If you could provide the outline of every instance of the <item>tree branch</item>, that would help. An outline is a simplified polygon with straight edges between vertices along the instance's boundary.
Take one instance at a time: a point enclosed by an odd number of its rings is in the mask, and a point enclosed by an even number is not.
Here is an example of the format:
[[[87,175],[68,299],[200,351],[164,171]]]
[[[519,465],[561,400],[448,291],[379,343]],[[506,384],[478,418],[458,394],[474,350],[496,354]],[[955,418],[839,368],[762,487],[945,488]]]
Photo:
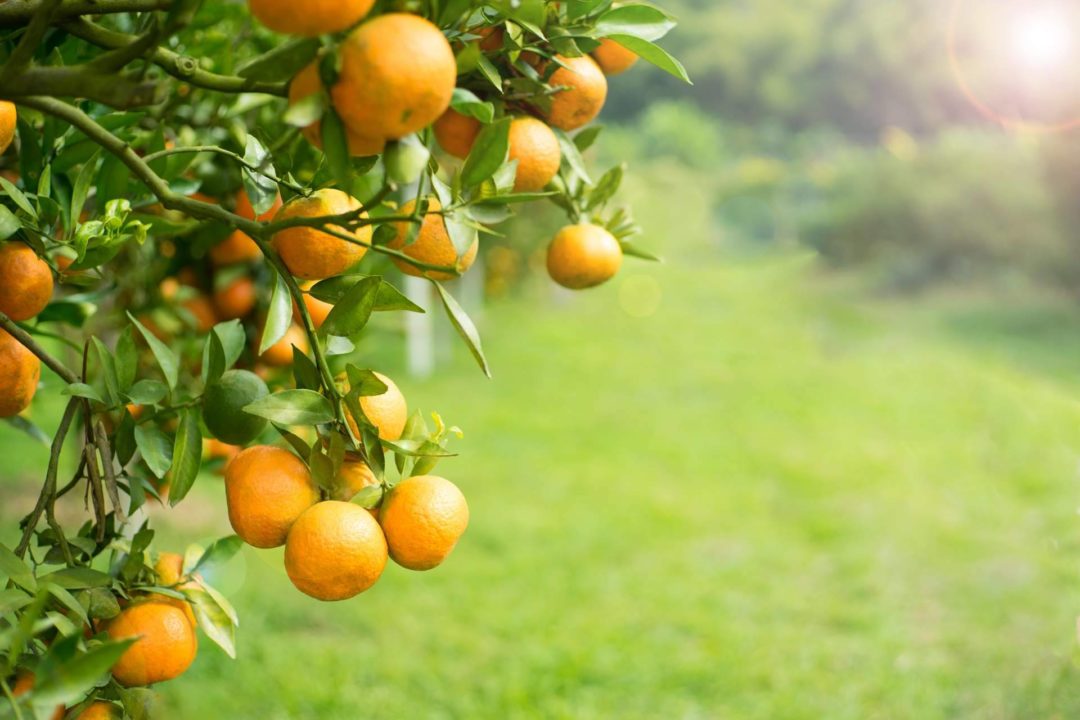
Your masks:
[[[158,46],[147,56],[149,60],[173,77],[196,87],[228,93],[250,92],[268,94],[283,97],[287,95],[287,83],[261,81],[235,76],[223,75],[200,69],[197,60]],[[121,49],[139,41],[136,36],[114,31],[95,24],[84,18],[79,18],[64,25],[64,29],[73,35],[100,47],[108,49]]]
[[[34,530],[51,498],[55,495],[56,477],[58,471],[59,457],[75,414],[80,404],[80,399],[72,397],[66,407],[51,446],[49,463],[47,471],[46,480],[34,509],[29,516],[20,541],[15,551],[16,555],[22,558],[29,546]]]
[[[55,373],[69,384],[81,382],[81,378],[53,357],[39,345],[33,339],[29,334],[15,323],[4,313],[0,312],[0,327],[17,340]]]
[[[172,0],[63,0],[53,14],[54,21],[65,20],[85,15],[98,15],[134,12],[144,12],[168,9],[172,4]],[[17,27],[27,24],[47,0],[7,0],[0,3],[0,27]]]
[[[44,94],[57,97],[87,98],[114,108],[123,109],[151,105],[158,102],[159,85],[152,82],[133,82],[113,72],[105,73],[96,71],[86,66],[77,65],[68,67],[28,67],[17,73],[0,81],[0,95],[17,101],[32,96]],[[6,3],[0,2],[0,8]]]

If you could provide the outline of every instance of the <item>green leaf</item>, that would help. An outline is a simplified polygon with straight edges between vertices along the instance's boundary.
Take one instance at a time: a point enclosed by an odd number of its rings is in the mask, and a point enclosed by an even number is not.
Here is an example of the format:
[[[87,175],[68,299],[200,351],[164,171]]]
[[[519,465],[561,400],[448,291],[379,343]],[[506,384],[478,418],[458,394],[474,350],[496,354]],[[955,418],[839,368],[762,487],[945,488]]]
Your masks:
[[[54,583],[46,583],[42,582],[42,588],[51,595],[69,610],[85,624],[89,622],[86,612],[77,599],[67,590]]]
[[[662,258],[647,251],[626,240],[620,240],[619,243],[623,253],[630,256],[649,261],[658,262],[662,262]]]
[[[51,444],[51,438],[33,422],[23,417],[17,415],[4,420],[11,426],[25,433],[38,442],[48,448]]]
[[[75,327],[83,327],[85,321],[95,314],[98,306],[90,302],[75,302],[68,300],[58,300],[50,303],[37,317],[38,323],[51,322],[60,322]]]
[[[236,535],[231,535],[216,540],[206,550],[189,573],[193,573],[199,570],[209,571],[228,562],[243,547],[243,541]]]
[[[22,222],[4,205],[0,205],[0,240],[5,240],[9,238],[22,229]]]
[[[321,329],[324,333],[343,336],[352,336],[359,332],[367,323],[374,308],[381,282],[380,277],[364,277],[349,289],[335,305],[327,317]]]
[[[33,599],[24,592],[14,588],[8,589],[0,589],[0,615],[5,615],[20,609],[29,604]]]
[[[168,386],[171,389],[176,387],[178,381],[179,363],[176,354],[148,330],[128,311],[128,317],[145,339],[161,370]]]
[[[138,367],[138,354],[135,346],[133,330],[131,326],[126,326],[121,332],[117,340],[114,354],[119,393],[125,393],[135,381]]]
[[[37,584],[32,570],[29,565],[5,545],[0,542],[0,573],[16,584],[33,592],[37,590]]]
[[[676,59],[664,50],[650,41],[626,34],[613,34],[608,37],[636,54],[641,58],[689,84],[693,84],[683,65]]]
[[[557,128],[552,128],[558,139],[562,155],[562,163],[569,168],[573,174],[577,176],[588,185],[592,184],[585,162],[580,152],[575,144],[564,131]]]
[[[292,302],[289,290],[285,280],[280,274],[275,273],[275,282],[259,348],[260,355],[284,337],[292,321]]]
[[[595,24],[596,37],[631,36],[646,41],[656,41],[664,37],[676,24],[675,20],[659,9],[649,5],[634,5],[615,7],[600,15]]]
[[[201,630],[231,658],[236,658],[235,643],[235,626],[229,615],[216,599],[203,586],[185,588],[183,591],[191,605]]]
[[[293,363],[292,368],[297,387],[303,389],[317,390],[321,382],[319,372],[313,360],[306,354],[294,345],[293,350]]]
[[[78,589],[110,586],[114,579],[106,573],[91,568],[79,566],[64,568],[43,576],[39,579],[42,584],[52,583],[66,589]]]
[[[136,445],[151,472],[159,479],[163,478],[172,465],[173,443],[156,425],[136,425],[134,429],[134,436]]]
[[[583,153],[591,147],[603,130],[604,126],[598,124],[591,125],[583,129],[574,135],[573,140],[575,146],[579,151]]]
[[[37,218],[37,213],[34,207],[25,194],[6,178],[0,177],[0,188],[2,188],[5,194],[9,196],[22,211],[27,213],[32,218]]]
[[[102,151],[98,149],[81,167],[75,181],[72,193],[70,213],[70,229],[75,227],[79,223],[85,203],[98,171],[98,160]]]
[[[625,166],[620,164],[612,168],[601,177],[594,189],[589,193],[585,207],[587,211],[603,206],[611,199],[618,190],[622,182]]]
[[[316,425],[333,421],[334,417],[333,406],[327,398],[314,391],[302,389],[279,391],[244,407],[244,411],[267,419],[277,424],[286,425]]]
[[[278,195],[278,188],[276,182],[261,174],[244,167],[242,171],[244,187],[256,215],[259,216],[267,212],[273,206]],[[270,154],[262,144],[252,135],[248,135],[245,144],[244,160],[248,165],[270,173],[275,174]]]
[[[483,351],[479,334],[474,324],[459,304],[443,287],[439,282],[431,281],[436,288],[451,322],[468,347],[471,353],[487,377],[491,378],[491,371]]]
[[[186,497],[198,475],[201,463],[202,451],[202,438],[199,422],[198,409],[186,408],[181,415],[173,449],[169,502],[171,506],[175,506]]]
[[[351,179],[350,155],[345,127],[340,117],[331,106],[324,112],[321,123],[321,137],[324,154],[331,172],[341,185],[348,186]]]
[[[359,282],[367,277],[375,277],[381,280],[373,309],[375,311],[404,311],[424,313],[424,309],[414,303],[392,284],[386,281],[379,276],[338,276],[321,281],[311,288],[309,294],[318,299],[335,305]]]
[[[152,405],[157,403],[164,399],[168,393],[168,390],[164,384],[156,380],[144,379],[137,382],[129,388],[125,395],[131,402],[140,405]]]
[[[39,668],[38,678],[33,691],[34,703],[35,707],[63,705],[77,702],[104,677],[129,646],[136,642],[136,638],[130,638],[116,642],[107,642],[93,647],[64,663]]]
[[[321,45],[319,38],[299,38],[277,45],[273,49],[242,64],[236,71],[238,76],[254,80],[267,81],[281,81],[291,79],[315,58]]]
[[[506,161],[509,149],[510,118],[505,118],[482,128],[478,136],[462,170],[461,179],[464,186],[470,188],[477,186],[492,176]]]
[[[491,123],[494,119],[494,104],[482,100],[472,92],[463,88],[455,88],[452,95],[451,106],[458,113],[475,119],[485,124]]]
[[[61,391],[61,395],[80,397],[88,399],[105,405],[105,401],[93,387],[82,383],[73,383],[64,387]]]

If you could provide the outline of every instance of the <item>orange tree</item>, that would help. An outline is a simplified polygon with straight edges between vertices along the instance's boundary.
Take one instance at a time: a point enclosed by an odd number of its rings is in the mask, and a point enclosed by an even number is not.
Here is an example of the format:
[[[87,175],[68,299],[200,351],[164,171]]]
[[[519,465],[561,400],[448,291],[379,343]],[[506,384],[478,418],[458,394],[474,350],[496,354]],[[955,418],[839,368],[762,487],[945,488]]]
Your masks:
[[[625,253],[649,258],[627,240],[637,229],[626,208],[611,206],[624,170],[618,166],[594,181],[581,157],[600,131],[590,124],[605,103],[608,74],[621,73],[641,57],[684,79],[683,67],[655,44],[674,23],[653,5],[593,0],[558,2],[539,0],[249,0],[248,6],[192,0],[24,0],[0,4],[0,151],[0,415],[52,448],[41,491],[11,547],[0,545],[0,717],[145,717],[154,704],[149,686],[182,674],[197,655],[197,628],[232,656],[237,614],[204,577],[243,545],[285,548],[285,571],[298,590],[323,601],[351,598],[376,583],[389,559],[414,571],[437,567],[448,555],[469,523],[466,498],[451,480],[432,474],[456,429],[414,410],[391,379],[368,367],[354,345],[374,313],[423,312],[384,277],[388,265],[428,281],[485,374],[489,371],[475,327],[442,283],[469,270],[480,242],[524,202],[557,203],[572,220],[551,242],[548,265],[553,280],[573,290],[599,285],[617,273]],[[145,504],[182,502],[202,470],[224,472],[227,514],[236,534],[179,554],[156,549]],[[63,410],[51,441],[28,417],[43,366],[60,379]],[[85,521],[65,527],[55,506],[67,494],[84,496]]]

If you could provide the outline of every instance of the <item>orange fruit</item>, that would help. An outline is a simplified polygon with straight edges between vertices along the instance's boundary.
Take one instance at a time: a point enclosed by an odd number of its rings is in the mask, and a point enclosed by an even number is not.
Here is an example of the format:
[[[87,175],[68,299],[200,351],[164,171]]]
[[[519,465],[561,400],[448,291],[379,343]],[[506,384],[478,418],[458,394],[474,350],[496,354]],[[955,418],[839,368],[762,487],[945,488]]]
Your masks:
[[[467,502],[458,487],[444,478],[431,475],[408,477],[393,488],[382,503],[379,520],[385,534],[391,558],[401,566],[415,570],[426,570],[438,566],[451,552],[468,525],[469,513]]]
[[[592,57],[605,75],[610,76],[617,75],[627,70],[635,64],[639,59],[638,55],[611,39],[605,38],[601,42],[599,47],[592,52]]]
[[[122,611],[109,625],[107,633],[114,640],[136,637],[137,641],[128,648],[112,668],[113,677],[123,686],[142,686],[173,679],[184,673],[196,657],[197,641],[194,629],[183,611],[170,604],[150,601],[133,605]]]
[[[332,225],[328,228],[354,238],[358,245],[315,228],[298,226],[279,231],[273,237],[273,245],[292,274],[303,279],[316,280],[339,275],[356,264],[366,253],[372,237],[372,226],[362,226],[351,232],[343,228]],[[312,218],[331,215],[338,215],[358,210],[362,207],[356,199],[337,189],[326,188],[315,191],[310,197],[297,197],[284,206],[275,217],[277,221],[293,218]]]
[[[307,66],[296,75],[291,82],[288,89],[288,103],[292,105],[313,94],[320,93],[325,90],[319,75],[318,60]],[[370,138],[360,134],[346,126],[346,135],[350,156],[369,156],[379,154],[383,151],[386,141],[382,138]],[[302,133],[307,140],[318,148],[322,149],[321,129],[321,121],[317,121],[301,129]]]
[[[315,36],[339,32],[355,24],[369,12],[375,0],[310,0],[300,3],[289,0],[248,0],[249,9],[258,21],[266,27],[276,32],[304,36]]]
[[[0,153],[4,153],[13,141],[15,135],[17,115],[16,106],[12,103],[8,101],[0,101]]]
[[[178,586],[183,576],[183,557],[176,553],[161,553],[154,568],[158,578],[158,584],[164,587],[180,590],[183,586]],[[197,621],[191,606],[187,601],[160,594],[151,594],[150,598],[156,602],[172,605],[183,612],[193,628],[197,628]]]
[[[243,262],[251,262],[261,258],[261,252],[257,244],[246,234],[239,230],[234,230],[227,238],[210,249],[209,255],[213,264],[219,266]],[[264,222],[271,220],[282,205],[282,201],[279,195],[268,210],[257,217],[245,191],[241,190],[236,197],[235,213],[249,220],[257,220]]]
[[[195,328],[201,333],[207,333],[214,325],[218,320],[214,305],[209,298],[204,295],[200,294],[183,302],[182,307],[194,318],[195,324]]]
[[[12,688],[12,695],[17,698],[27,693],[33,688],[36,680],[34,673],[28,672],[22,672],[16,677],[16,681]],[[50,720],[61,720],[65,713],[65,709],[63,705],[58,705],[51,716]]]
[[[316,329],[320,328],[333,308],[333,304],[325,302],[305,293],[303,297],[305,307],[306,307]],[[294,320],[298,325],[302,324],[302,319],[298,307],[294,300],[293,309],[293,314]],[[301,287],[306,291],[310,289],[313,283],[308,283]]]
[[[367,487],[377,485],[379,481],[366,463],[357,457],[351,457],[347,456],[336,477],[336,489],[333,495],[333,499],[347,502],[357,495],[361,490]]]
[[[40,376],[40,360],[12,336],[0,328],[0,418],[12,417],[29,407],[36,392]]]
[[[475,33],[480,36],[479,45],[480,49],[485,52],[492,52],[501,49],[504,43],[505,34],[501,26],[490,26],[475,30]]]
[[[212,459],[222,459],[229,461],[235,457],[241,450],[239,446],[227,444],[215,438],[208,438],[204,440],[203,453],[205,457]]]
[[[387,563],[387,544],[379,525],[372,515],[357,505],[339,501],[324,501],[311,506],[297,519],[288,535],[284,558],[286,572],[292,582],[301,592],[323,601],[343,600],[354,596],[371,587],[379,578]]]
[[[428,126],[448,108],[456,82],[457,70],[455,58],[449,43],[437,26],[415,14],[389,13],[367,21],[351,32],[340,47],[341,68],[338,80],[330,91],[334,106],[346,126],[364,136],[397,139]]]
[[[51,298],[54,286],[52,273],[49,265],[24,243],[12,241],[0,246],[0,311],[15,321],[27,320],[37,315],[47,306]]]
[[[397,236],[387,245],[393,249],[399,250],[409,257],[425,263],[446,267],[455,267],[460,275],[466,272],[475,260],[478,250],[478,240],[459,258],[441,215],[437,214],[442,207],[438,200],[433,197],[429,200],[428,208],[429,212],[423,219],[420,229],[411,243],[406,244],[412,224],[407,221],[396,222]],[[405,261],[392,256],[391,260],[404,274],[420,277],[427,277],[438,280],[450,280],[455,276],[447,272],[419,269]],[[404,204],[399,211],[401,215],[411,214],[416,206],[415,198]]]
[[[296,455],[277,447],[263,445],[249,448],[241,452],[230,462],[225,474],[226,495],[229,519],[236,533],[247,543],[258,548],[277,547],[285,543],[290,527],[305,510],[319,500],[319,494],[307,467]]]
[[[360,397],[359,404],[366,418],[377,428],[379,437],[386,440],[396,440],[401,437],[408,419],[408,412],[406,399],[394,382],[384,375],[376,372],[375,376],[387,386],[387,390],[380,395],[364,396]],[[355,435],[359,436],[360,432],[357,424],[351,413],[346,408],[346,419]]]
[[[254,281],[249,277],[240,276],[223,288],[214,291],[213,303],[217,316],[220,320],[240,319],[247,316],[256,307],[257,297]]]
[[[117,720],[122,716],[122,712],[120,708],[114,704],[100,701],[96,701],[89,706],[78,715],[76,720]]]
[[[568,289],[584,289],[604,283],[616,274],[621,266],[623,253],[617,239],[605,229],[591,224],[579,224],[565,227],[557,234],[549,246],[547,256],[547,266],[549,274],[554,281]]]
[[[291,365],[293,361],[293,345],[306,354],[310,347],[307,335],[301,327],[292,324],[288,329],[283,337],[265,351],[259,358],[268,365],[279,367]]]
[[[464,160],[469,154],[482,127],[481,123],[476,119],[459,113],[451,108],[446,111],[432,126],[439,145],[449,154]]]
[[[561,151],[557,137],[551,129],[541,121],[531,117],[519,117],[512,121],[509,134],[509,159],[518,161],[514,187],[514,192],[534,192],[542,190],[557,174],[561,163]]]
[[[605,102],[607,93],[607,81],[599,66],[588,56],[569,58],[561,55],[556,57],[565,67],[560,66],[551,76],[548,82],[553,88],[562,88],[551,97],[551,108],[547,115],[548,123],[565,131],[575,130],[591,122],[600,112]]]

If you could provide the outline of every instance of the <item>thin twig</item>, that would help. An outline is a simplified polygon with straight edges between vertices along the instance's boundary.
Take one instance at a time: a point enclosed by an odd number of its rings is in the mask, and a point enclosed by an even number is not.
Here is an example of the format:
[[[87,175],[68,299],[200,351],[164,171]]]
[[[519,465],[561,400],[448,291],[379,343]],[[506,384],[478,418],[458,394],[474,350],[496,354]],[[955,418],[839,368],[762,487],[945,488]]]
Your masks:
[[[98,452],[100,456],[105,475],[106,488],[118,520],[123,523],[126,519],[126,513],[120,502],[119,491],[114,470],[112,454],[110,449],[107,435],[103,423],[99,420],[97,424],[96,443]]]
[[[76,411],[80,404],[79,399],[73,397],[68,402],[53,440],[50,451],[50,458],[45,482],[34,509],[29,516],[20,541],[16,548],[15,552],[18,557],[22,558],[29,546],[33,533],[50,498],[54,493],[60,455]]]

